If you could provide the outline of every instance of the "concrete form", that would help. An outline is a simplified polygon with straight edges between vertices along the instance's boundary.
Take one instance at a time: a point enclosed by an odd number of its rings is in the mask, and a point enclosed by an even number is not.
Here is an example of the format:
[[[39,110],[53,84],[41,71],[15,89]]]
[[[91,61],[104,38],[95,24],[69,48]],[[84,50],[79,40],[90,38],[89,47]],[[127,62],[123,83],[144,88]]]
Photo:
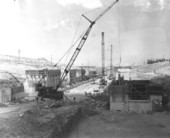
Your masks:
[[[125,81],[118,84],[117,84],[113,81],[109,87],[108,89],[110,94],[110,110],[117,111],[128,112],[145,113],[155,111],[160,111],[162,106],[162,94],[163,90],[161,86],[152,85],[151,86],[149,81]]]
[[[70,84],[74,84],[78,82],[83,81],[85,78],[85,72],[87,72],[83,69],[71,69],[69,73],[69,80]]]
[[[26,70],[27,83],[27,87],[32,88],[33,92],[36,92],[34,91],[35,89],[35,84],[37,84],[41,79],[41,84],[46,87],[51,87],[55,88],[60,80],[61,72],[61,70],[59,69],[55,69],[57,70]],[[43,80],[42,78],[45,76],[45,77]]]

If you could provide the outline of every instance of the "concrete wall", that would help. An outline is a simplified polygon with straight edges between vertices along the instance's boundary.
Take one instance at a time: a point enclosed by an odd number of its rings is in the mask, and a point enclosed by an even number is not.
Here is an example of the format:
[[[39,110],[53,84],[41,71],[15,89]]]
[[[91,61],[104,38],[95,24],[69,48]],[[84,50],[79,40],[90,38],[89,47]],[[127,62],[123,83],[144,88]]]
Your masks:
[[[127,101],[127,95],[125,95],[123,96],[122,94],[118,93],[114,95],[111,95],[110,98],[110,109],[114,111],[128,111],[127,104],[128,99]]]
[[[21,99],[25,97],[24,88],[24,86],[22,85],[20,86],[6,87],[0,87],[0,103],[7,103],[13,101],[15,99],[16,100]]]
[[[161,104],[160,104],[162,101],[162,96],[151,95],[149,100],[131,100],[129,99],[127,94],[126,94],[123,99],[123,95],[117,94],[113,95],[110,95],[110,110],[117,111],[128,112],[145,113],[155,111],[159,111],[161,107]],[[158,102],[153,102],[153,101],[157,101]]]
[[[21,84],[17,86],[13,86],[11,89],[12,93],[11,94],[11,100],[17,100],[21,99],[25,97],[24,86],[25,85]]]
[[[11,101],[11,88],[2,88],[1,86],[0,93],[0,103],[6,103]]]
[[[151,102],[148,100],[149,101],[145,100],[132,100],[134,101],[129,101],[128,106],[128,110],[129,112],[144,113],[151,112],[152,110],[152,102]]]
[[[70,83],[73,84],[77,83],[78,82],[83,81],[85,78],[85,70],[83,69],[71,69],[68,76],[70,76],[68,78]]]
[[[17,100],[21,99],[25,97],[25,93],[23,92],[18,92],[20,93],[16,93],[12,95],[12,100]]]

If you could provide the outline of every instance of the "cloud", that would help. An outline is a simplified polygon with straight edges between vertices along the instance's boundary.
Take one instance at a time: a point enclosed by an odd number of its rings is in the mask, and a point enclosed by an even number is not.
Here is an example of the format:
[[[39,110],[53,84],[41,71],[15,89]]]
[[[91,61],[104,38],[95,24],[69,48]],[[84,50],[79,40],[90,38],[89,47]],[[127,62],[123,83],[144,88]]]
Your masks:
[[[56,61],[67,51],[73,38],[77,26],[79,22],[79,18],[81,14],[101,6],[105,3],[109,3],[109,1],[116,1],[114,0],[43,0],[17,0],[16,2],[10,1],[0,1],[0,20],[1,18],[0,27],[0,35],[1,39],[0,43],[3,47],[0,49],[0,53],[4,52],[6,54],[16,54],[18,49],[22,50],[22,55],[27,56],[32,56],[36,57],[43,56],[49,59],[49,55],[53,55],[53,60]],[[169,56],[170,30],[169,23],[170,25],[170,17],[169,13],[170,5],[170,0],[120,0],[120,43],[122,54],[122,63],[131,63],[134,58],[136,62],[141,61],[151,56],[155,58],[159,56],[165,55]],[[118,27],[119,20],[117,16],[117,8],[115,5],[110,12],[103,16],[99,22],[98,21],[90,34],[85,44],[81,53],[75,63],[80,65],[87,64],[88,59],[91,65],[100,65],[101,55],[101,32],[104,31],[106,35],[106,49],[109,49],[110,44],[114,44],[114,63],[119,62],[119,42]],[[78,32],[77,37],[85,30],[87,25],[89,25],[87,21],[82,20]],[[87,15],[91,19],[95,18],[102,10],[102,9]],[[106,65],[108,65],[110,61],[109,53],[106,53]],[[42,52],[38,52],[40,48]]]
[[[137,7],[141,8],[142,11],[148,12],[163,10],[167,4],[168,6],[169,4],[167,0],[135,0],[133,3],[134,6]]]
[[[161,11],[162,9],[163,11],[165,4],[164,0],[159,0],[159,3],[161,7]]]
[[[99,0],[95,0],[89,1],[91,0],[87,1],[89,0],[56,0],[57,2],[58,3],[64,6],[72,4],[81,5],[86,8],[91,9],[97,8],[102,6],[102,4]]]
[[[61,29],[61,27],[63,27],[67,28],[70,21],[69,22],[69,18],[67,18],[65,19],[61,20],[57,23],[48,23],[46,27],[44,28],[48,31],[51,31],[55,29]]]

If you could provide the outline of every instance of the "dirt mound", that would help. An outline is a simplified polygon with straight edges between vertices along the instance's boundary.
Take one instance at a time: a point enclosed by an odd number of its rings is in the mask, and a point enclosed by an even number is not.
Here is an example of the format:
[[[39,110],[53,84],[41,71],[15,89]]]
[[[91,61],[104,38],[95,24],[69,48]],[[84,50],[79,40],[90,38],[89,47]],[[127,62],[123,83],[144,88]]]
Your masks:
[[[0,123],[2,124],[0,127],[0,136],[3,137],[43,137],[41,138],[51,137],[51,135],[57,135],[61,133],[65,127],[65,126],[74,116],[78,111],[79,109],[80,108],[76,105],[67,105],[67,104],[57,108],[54,106],[49,106],[51,105],[55,105],[58,103],[54,103],[57,101],[48,101],[40,102],[36,104],[36,106],[31,107],[29,110],[25,111],[20,111],[21,109],[15,112],[15,111],[9,113],[5,115],[7,117],[3,118],[4,117],[0,116]]]

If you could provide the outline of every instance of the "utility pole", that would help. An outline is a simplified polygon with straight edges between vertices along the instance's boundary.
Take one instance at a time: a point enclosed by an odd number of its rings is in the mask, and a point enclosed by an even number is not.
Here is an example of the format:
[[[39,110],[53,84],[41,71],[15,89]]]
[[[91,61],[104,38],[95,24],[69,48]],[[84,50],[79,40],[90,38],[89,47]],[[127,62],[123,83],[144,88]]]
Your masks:
[[[102,37],[101,43],[101,47],[102,59],[102,75],[104,79],[105,77],[105,49],[104,36],[104,32],[102,32],[101,36],[102,34],[101,38]]]
[[[110,55],[110,76],[113,76],[113,70],[112,57],[112,46],[111,44]]]

